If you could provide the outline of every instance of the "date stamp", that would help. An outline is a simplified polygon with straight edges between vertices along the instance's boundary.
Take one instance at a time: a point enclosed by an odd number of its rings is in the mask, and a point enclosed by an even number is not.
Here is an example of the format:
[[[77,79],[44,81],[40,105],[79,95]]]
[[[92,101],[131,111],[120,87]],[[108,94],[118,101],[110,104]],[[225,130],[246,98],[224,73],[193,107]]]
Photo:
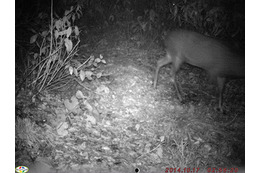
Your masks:
[[[207,173],[244,173],[245,171],[245,169],[243,168],[208,168],[207,171]]]
[[[199,173],[199,170],[201,169],[197,168],[172,168],[166,167],[165,169],[165,173]]]
[[[203,170],[199,168],[176,168],[166,167],[165,169],[165,173],[245,173],[245,168],[212,168],[214,167],[210,168],[204,169]]]

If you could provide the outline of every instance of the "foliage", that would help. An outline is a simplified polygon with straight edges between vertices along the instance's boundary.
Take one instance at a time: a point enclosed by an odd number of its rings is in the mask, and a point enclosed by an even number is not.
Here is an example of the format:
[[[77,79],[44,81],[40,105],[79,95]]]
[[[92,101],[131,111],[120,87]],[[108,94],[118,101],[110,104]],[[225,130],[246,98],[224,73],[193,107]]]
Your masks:
[[[78,49],[78,45],[80,41],[79,36],[79,28],[74,25],[75,20],[79,18],[82,15],[81,8],[78,4],[76,7],[71,6],[70,10],[66,10],[62,18],[52,18],[51,23],[49,28],[39,33],[33,30],[34,34],[30,39],[30,43],[36,46],[35,51],[30,52],[31,56],[28,62],[29,76],[28,80],[30,80],[30,86],[40,92],[41,91],[50,87],[61,87],[56,85],[66,77],[66,73],[64,72],[65,68],[64,68],[71,58],[77,53]]]
[[[70,75],[75,75],[73,76],[78,77],[82,80],[80,81],[84,81],[86,77],[89,80],[93,80],[93,76],[97,77],[95,78],[99,78],[102,76],[102,72],[100,72],[96,73],[96,69],[100,63],[101,63],[105,64],[106,62],[103,58],[102,54],[101,56],[100,54],[99,58],[95,58],[92,54],[84,63],[80,63],[80,62],[76,60],[72,60],[71,63],[66,66],[69,70]]]
[[[156,35],[158,33],[163,33],[163,30],[175,28],[186,28],[193,29],[208,35],[222,37],[227,37],[229,36],[243,38],[244,36],[244,29],[243,25],[244,17],[243,10],[237,10],[239,9],[243,9],[244,3],[243,1],[234,1],[236,0],[226,1],[222,0],[218,1],[208,0],[209,1],[201,0],[193,0],[189,1],[185,0],[163,0],[159,1],[153,0],[148,1],[144,0],[135,1],[125,0],[121,1],[117,0],[110,1],[96,0],[98,1],[89,0],[84,3],[86,10],[86,15],[90,20],[88,21],[98,21],[97,25],[119,24],[123,25],[125,21],[130,21],[130,27],[124,29],[129,29],[131,33],[139,33],[143,35],[152,36]]]
[[[231,13],[230,8],[226,2],[222,1],[217,2],[211,1],[203,1],[205,0],[193,1],[179,0],[169,6],[169,19],[175,23],[175,27],[190,27],[194,29],[205,33],[212,36],[224,36],[231,35],[234,37],[239,34],[243,34],[243,27],[238,27],[234,24],[244,20],[241,15],[233,9]],[[237,5],[243,5],[242,3]],[[239,19],[237,18],[239,15]]]
[[[138,16],[137,18],[137,22],[134,22],[131,27],[132,27],[132,31],[135,33],[137,32],[141,32],[145,33],[146,32],[150,32],[154,29],[160,29],[160,25],[156,25],[159,23],[158,16],[158,15],[154,10],[150,9],[152,10],[146,10],[144,16]]]
[[[138,10],[138,8],[143,10],[143,13],[138,13],[135,21],[133,21],[130,28],[133,33],[139,33],[154,36],[156,31],[159,33],[163,33],[164,30],[170,29],[183,28],[190,29],[198,31],[207,35],[219,37],[224,38],[231,38],[244,39],[244,12],[243,10],[244,6],[243,1],[236,1],[232,0],[227,2],[225,1],[219,1],[207,0],[209,1],[201,0],[198,1],[196,0],[189,1],[185,0],[179,0],[169,1],[163,0],[159,2],[151,0],[149,4],[143,4],[143,7],[136,7],[130,10],[134,13]]]
[[[121,18],[122,15],[119,15],[126,10],[130,4],[130,0],[119,1],[119,0],[106,1],[102,0],[86,0],[88,1],[84,1],[84,6],[87,10],[85,11],[85,15],[88,20],[88,24],[93,25],[106,25],[114,23],[120,20],[117,18]]]

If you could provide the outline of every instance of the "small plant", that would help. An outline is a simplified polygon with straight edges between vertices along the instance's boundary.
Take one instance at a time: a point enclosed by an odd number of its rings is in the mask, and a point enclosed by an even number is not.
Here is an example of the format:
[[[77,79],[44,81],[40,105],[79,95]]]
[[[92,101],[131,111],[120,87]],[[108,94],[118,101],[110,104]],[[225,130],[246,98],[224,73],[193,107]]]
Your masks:
[[[29,70],[30,68],[29,74],[30,86],[40,92],[44,89],[52,87],[57,88],[63,81],[66,77],[65,68],[64,68],[75,54],[77,53],[80,40],[79,35],[80,32],[78,27],[74,25],[75,20],[79,18],[82,14],[81,10],[81,6],[77,5],[76,7],[71,6],[70,10],[66,10],[63,17],[58,19],[54,18],[52,13],[51,16],[51,22],[49,28],[39,33],[33,30],[35,34],[30,38],[30,43],[36,46],[35,51],[30,52],[31,56],[30,63],[28,64]]]
[[[159,29],[159,18],[157,13],[152,9],[150,10],[145,10],[144,13],[145,13],[144,16],[139,16],[137,17],[137,21],[132,23],[131,28],[134,33],[142,33],[142,34],[151,32],[155,29]]]
[[[93,77],[99,78],[102,76],[102,72],[100,72],[96,73],[96,69],[99,65],[101,63],[106,64],[106,61],[104,60],[102,55],[100,54],[99,58],[97,58],[92,55],[83,63],[81,64],[79,61],[75,60],[72,61],[73,63],[65,67],[69,69],[70,76],[74,74],[75,77],[78,77],[82,80],[80,81],[84,81],[86,77],[89,80],[93,80]]]

